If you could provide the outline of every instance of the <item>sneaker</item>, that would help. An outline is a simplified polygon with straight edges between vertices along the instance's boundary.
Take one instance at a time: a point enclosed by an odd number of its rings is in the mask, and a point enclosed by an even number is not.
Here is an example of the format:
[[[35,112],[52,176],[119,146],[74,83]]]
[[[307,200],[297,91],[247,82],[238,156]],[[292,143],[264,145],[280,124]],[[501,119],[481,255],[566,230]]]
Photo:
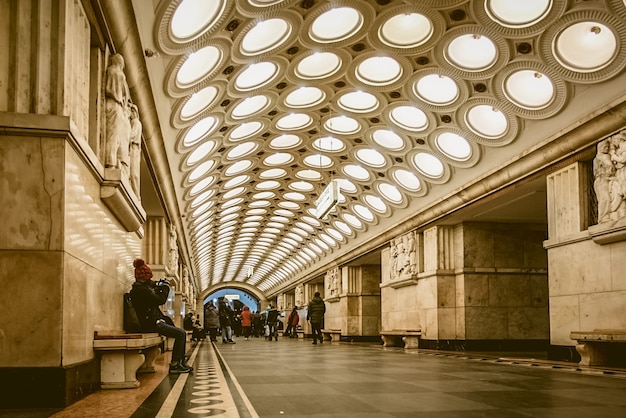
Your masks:
[[[230,344],[235,344],[237,343],[232,340],[231,340],[226,341]]]
[[[170,364],[169,371],[170,374],[174,374],[189,373],[192,371],[190,368],[186,367],[180,362],[175,362]]]
[[[313,345],[317,345],[317,341],[313,341],[312,345],[313,343]]]

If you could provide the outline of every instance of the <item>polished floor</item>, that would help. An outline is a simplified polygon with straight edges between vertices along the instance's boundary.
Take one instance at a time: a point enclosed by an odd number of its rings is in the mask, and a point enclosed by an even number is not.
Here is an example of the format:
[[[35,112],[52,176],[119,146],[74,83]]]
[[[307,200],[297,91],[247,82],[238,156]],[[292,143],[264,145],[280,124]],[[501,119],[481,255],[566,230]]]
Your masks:
[[[235,345],[212,344],[205,341],[188,348],[195,371],[188,375],[168,375],[166,368],[169,352],[159,357],[157,374],[140,376],[141,386],[136,389],[101,391],[91,395],[63,410],[0,411],[0,417],[58,418],[93,417],[119,418],[168,417],[353,417],[367,418],[410,417],[626,417],[626,370],[580,369],[576,364],[550,362],[522,354],[494,356],[477,353],[448,353],[419,350],[410,351],[373,344],[339,343],[311,344],[311,340],[281,338],[277,341],[238,338]]]

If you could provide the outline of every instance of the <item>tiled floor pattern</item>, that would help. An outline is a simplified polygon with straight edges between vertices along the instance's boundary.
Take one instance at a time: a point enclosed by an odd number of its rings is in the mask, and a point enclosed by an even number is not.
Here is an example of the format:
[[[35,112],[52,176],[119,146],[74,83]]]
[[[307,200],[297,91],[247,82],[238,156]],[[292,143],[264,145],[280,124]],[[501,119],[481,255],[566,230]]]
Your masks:
[[[263,418],[284,417],[322,418],[453,417],[626,417],[626,373],[622,370],[583,369],[572,363],[558,363],[515,356],[497,357],[476,354],[405,350],[372,344],[330,343],[312,345],[310,340],[282,339],[277,342],[260,339],[239,340],[233,345],[212,344],[204,342],[194,347],[190,361],[196,370],[190,375],[167,375],[169,352],[159,358],[157,374],[140,378],[141,388],[126,390],[100,391],[61,411],[0,411],[0,417],[21,418],[72,418],[225,417]]]

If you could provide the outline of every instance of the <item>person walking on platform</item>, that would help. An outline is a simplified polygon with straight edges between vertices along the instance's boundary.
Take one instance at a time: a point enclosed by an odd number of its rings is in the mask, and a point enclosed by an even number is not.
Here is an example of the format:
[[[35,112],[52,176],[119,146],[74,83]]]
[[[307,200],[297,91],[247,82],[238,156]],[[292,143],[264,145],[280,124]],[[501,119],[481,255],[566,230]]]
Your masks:
[[[162,313],[159,307],[166,302],[170,291],[169,282],[164,279],[155,282],[151,280],[153,276],[152,271],[143,259],[135,259],[133,265],[135,269],[134,274],[136,280],[130,291],[130,296],[141,326],[141,332],[148,333],[158,333],[167,337],[174,338],[174,343],[171,362],[169,368],[169,374],[190,373],[194,369],[186,363],[186,331],[175,326],[172,319]]]
[[[313,338],[313,343],[311,344],[317,345],[317,339],[319,339],[321,345],[323,342],[323,338],[321,330],[323,326],[324,318],[326,307],[320,295],[320,292],[315,292],[313,299],[309,302],[307,316],[307,320],[310,321],[312,330]]]
[[[251,334],[252,324],[252,319],[253,315],[248,306],[244,306],[240,316],[241,320],[242,331],[244,338],[244,340],[248,340]]]
[[[219,302],[219,319],[220,325],[222,332],[222,343],[224,344],[228,343],[235,344],[232,338],[232,321],[234,316],[234,312],[222,298]]]
[[[294,306],[287,320],[287,327],[285,331],[284,336],[288,336],[291,338],[297,338],[297,329],[299,322],[299,315],[297,309],[299,308],[296,306]]]
[[[219,315],[217,309],[213,303],[209,302],[205,308],[205,313],[204,317],[205,323],[205,328],[208,329],[210,336],[210,342],[217,342],[217,331],[220,325],[219,320]]]
[[[275,307],[270,304],[266,310],[266,325],[268,328],[268,333],[267,338],[270,342],[274,337],[276,342],[278,339],[278,331],[277,327],[278,323],[278,311]]]

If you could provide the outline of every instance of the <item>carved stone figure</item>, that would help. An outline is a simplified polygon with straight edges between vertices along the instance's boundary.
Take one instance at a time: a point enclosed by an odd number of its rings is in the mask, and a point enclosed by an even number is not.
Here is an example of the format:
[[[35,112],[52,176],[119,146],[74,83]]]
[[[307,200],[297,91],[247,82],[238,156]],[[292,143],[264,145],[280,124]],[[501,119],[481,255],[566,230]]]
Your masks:
[[[327,271],[325,279],[328,284],[327,286],[328,290],[328,294],[331,297],[335,297],[339,296],[340,290],[340,284],[341,280],[338,268],[334,268],[328,271]]]
[[[130,162],[129,173],[131,186],[136,196],[140,199],[140,171],[141,153],[142,131],[142,124],[139,118],[138,109],[136,105],[132,104],[130,106],[130,152],[129,150],[130,158]]]
[[[608,139],[600,142],[597,146],[597,154],[593,161],[594,187],[598,203],[598,222],[602,223],[610,220],[611,206],[611,184],[615,172],[615,168],[609,154],[609,150],[610,144]]]
[[[390,276],[391,280],[410,277],[412,275],[417,273],[417,259],[416,236],[414,231],[391,240],[390,247]]]
[[[620,219],[626,216],[626,204],[625,200],[626,194],[626,130],[616,134],[611,137],[611,145],[609,151],[610,156],[615,166],[615,172],[611,188],[611,200],[610,209],[612,213],[612,220]]]
[[[176,272],[178,267],[178,252],[177,235],[176,228],[173,224],[170,225],[169,238],[169,255],[168,266],[172,272]]]
[[[298,285],[295,289],[295,305],[300,307],[303,303],[302,294],[303,288],[302,290],[302,285]]]
[[[119,54],[115,54],[111,56],[111,62],[106,71],[105,96],[106,100],[106,133],[105,156],[105,167],[120,168],[120,163],[128,164],[130,129],[129,109],[130,95],[124,72],[124,58]]]

